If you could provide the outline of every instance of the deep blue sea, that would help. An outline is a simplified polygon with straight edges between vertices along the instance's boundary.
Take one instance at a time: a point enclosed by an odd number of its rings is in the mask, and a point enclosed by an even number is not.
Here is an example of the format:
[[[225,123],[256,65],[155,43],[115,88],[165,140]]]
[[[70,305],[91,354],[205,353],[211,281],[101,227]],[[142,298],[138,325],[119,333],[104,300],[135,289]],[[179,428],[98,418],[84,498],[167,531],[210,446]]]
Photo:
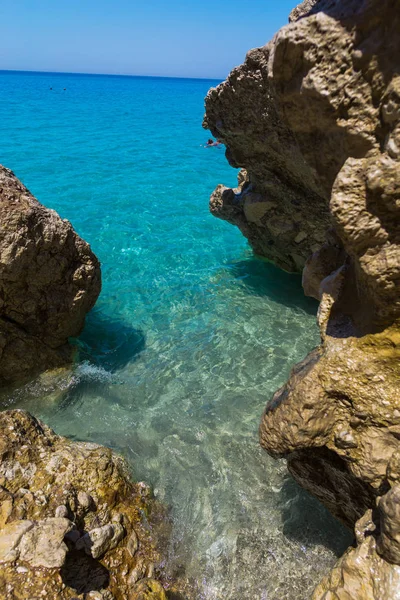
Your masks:
[[[109,445],[126,457],[137,479],[144,479],[153,486],[156,496],[170,507],[173,530],[164,567],[170,573],[183,572],[197,590],[194,597],[206,600],[293,600],[304,599],[347,542],[347,537],[331,517],[287,476],[285,463],[271,460],[258,445],[257,429],[263,408],[273,392],[287,379],[291,366],[318,343],[315,302],[303,297],[300,280],[253,256],[245,239],[236,228],[209,215],[208,197],[218,182],[235,186],[236,172],[226,162],[223,149],[203,147],[209,136],[201,127],[204,95],[219,82],[202,80],[0,72],[0,162],[12,170],[41,202],[72,222],[77,232],[89,242],[102,263],[103,291],[79,341],[79,360],[71,372],[46,375],[3,400],[5,405],[27,408],[64,436]]]

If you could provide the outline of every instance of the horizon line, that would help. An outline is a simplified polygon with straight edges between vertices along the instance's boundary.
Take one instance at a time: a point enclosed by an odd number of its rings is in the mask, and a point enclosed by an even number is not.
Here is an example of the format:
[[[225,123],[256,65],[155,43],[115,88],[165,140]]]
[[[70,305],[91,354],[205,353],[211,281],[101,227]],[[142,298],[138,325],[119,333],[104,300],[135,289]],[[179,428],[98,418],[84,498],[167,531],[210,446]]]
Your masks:
[[[198,77],[178,76],[156,75],[139,75],[119,73],[91,73],[87,72],[57,71],[46,71],[23,69],[0,69],[0,73],[30,73],[54,75],[74,75],[97,76],[117,77],[146,78],[178,79],[198,80],[223,81],[223,79],[212,77]]]

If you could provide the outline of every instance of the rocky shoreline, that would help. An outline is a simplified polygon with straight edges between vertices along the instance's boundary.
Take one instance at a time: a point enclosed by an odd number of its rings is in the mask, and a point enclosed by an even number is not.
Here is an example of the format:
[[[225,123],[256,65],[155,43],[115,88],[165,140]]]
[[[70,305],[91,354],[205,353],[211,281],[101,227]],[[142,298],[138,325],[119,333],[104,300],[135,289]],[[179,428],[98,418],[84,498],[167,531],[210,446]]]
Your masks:
[[[400,265],[399,207],[400,189],[400,79],[398,73],[400,54],[400,6],[399,1],[307,0],[291,13],[290,22],[265,47],[249,51],[244,64],[233,70],[226,82],[208,92],[204,125],[227,145],[227,157],[232,166],[243,168],[237,190],[218,186],[210,201],[210,212],[240,227],[255,251],[290,271],[302,271],[304,292],[320,300],[318,318],[322,345],[293,369],[289,382],[268,402],[260,427],[260,443],[274,457],[287,457],[289,470],[297,481],[327,506],[338,519],[355,530],[355,543],[315,591],[313,600],[395,600],[400,590],[400,482],[399,299]]]
[[[249,51],[245,62],[207,96],[204,126],[225,143],[230,164],[242,168],[236,190],[218,185],[210,201],[211,213],[240,227],[255,251],[290,272],[303,272],[303,290],[320,301],[318,316],[322,344],[293,369],[289,382],[268,402],[260,426],[260,443],[273,457],[286,457],[291,475],[347,526],[355,530],[355,542],[315,590],[313,600],[396,600],[400,587],[400,394],[399,389],[400,323],[400,76],[400,0],[307,0],[291,13],[290,22],[264,47]],[[63,439],[24,410],[0,412],[0,594],[7,600],[48,598],[98,600],[161,600],[176,597],[163,579],[158,531],[168,527],[168,519],[145,484],[133,482],[123,460],[102,446]],[[79,334],[101,288],[100,264],[90,248],[56,212],[44,208],[9,170],[0,166],[0,385],[23,381],[45,369],[71,364],[73,352],[68,339]]]
[[[156,522],[169,522],[162,508],[154,499],[148,487],[143,483],[133,483],[124,460],[107,448],[91,443],[73,442],[57,435],[45,425],[24,410],[0,411],[0,430],[2,434],[0,442],[0,596],[6,600],[42,598],[101,600],[166,600],[166,595],[160,577],[161,557],[156,547]]]
[[[26,411],[12,410],[0,413],[0,596],[6,600],[43,598],[99,600],[166,600],[166,595],[161,580],[159,542],[168,532],[169,520],[165,510],[154,499],[149,488],[143,483],[134,483],[123,459],[107,448],[91,443],[73,442],[59,436]],[[0,383],[2,387],[21,384],[48,369],[72,366],[73,350],[68,338],[79,335],[84,325],[86,313],[95,305],[101,286],[100,264],[87,243],[76,234],[70,223],[40,204],[10,170],[0,166]]]

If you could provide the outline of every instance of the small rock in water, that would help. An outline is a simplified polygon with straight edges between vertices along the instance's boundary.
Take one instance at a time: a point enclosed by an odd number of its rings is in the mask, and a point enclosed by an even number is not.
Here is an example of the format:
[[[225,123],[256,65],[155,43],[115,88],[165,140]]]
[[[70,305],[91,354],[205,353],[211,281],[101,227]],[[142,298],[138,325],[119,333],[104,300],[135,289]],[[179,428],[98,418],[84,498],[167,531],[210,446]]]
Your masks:
[[[148,578],[152,578],[154,575],[155,571],[155,567],[153,563],[149,563],[147,569],[146,575]]]
[[[143,558],[138,558],[136,565],[129,575],[127,582],[128,588],[133,588],[137,582],[145,577],[146,575],[147,566]]]

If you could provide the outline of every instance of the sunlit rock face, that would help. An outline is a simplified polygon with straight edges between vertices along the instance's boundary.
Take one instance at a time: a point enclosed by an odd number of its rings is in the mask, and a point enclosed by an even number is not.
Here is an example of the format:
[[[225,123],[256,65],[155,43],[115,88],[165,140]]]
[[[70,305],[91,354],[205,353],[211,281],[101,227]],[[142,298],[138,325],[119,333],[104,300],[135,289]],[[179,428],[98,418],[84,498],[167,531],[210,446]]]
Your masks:
[[[357,546],[349,551],[316,590],[315,600],[398,598],[400,521],[398,506],[400,435],[400,394],[399,385],[400,331],[399,327],[400,231],[400,2],[392,0],[306,1],[291,13],[291,23],[280,31],[267,46],[249,52],[244,65],[235,69],[224,83],[208,92],[205,125],[227,144],[227,157],[233,166],[247,169],[236,191],[218,186],[211,200],[211,212],[239,226],[256,251],[291,271],[303,269],[304,291],[320,300],[318,319],[323,343],[293,370],[289,382],[269,401],[260,426],[261,445],[274,457],[287,457],[289,469],[298,482],[321,500],[343,523],[356,528]]]
[[[100,264],[87,243],[76,234],[69,222],[60,218],[55,211],[47,209],[38,202],[10,170],[0,166],[0,384],[23,380],[32,374],[61,365],[70,360],[71,350],[68,344],[68,338],[79,334],[83,327],[86,313],[92,308],[98,297],[101,286]]]
[[[333,183],[348,158],[360,159],[380,152],[385,143],[395,154],[397,146],[393,126],[391,139],[382,112],[386,94],[393,95],[388,84],[392,80],[396,63],[396,35],[394,22],[388,24],[395,38],[384,28],[388,12],[396,13],[395,5],[380,10],[381,22],[373,2],[324,2],[320,0],[312,10],[313,15],[302,18],[281,30],[269,44],[249,52],[243,65],[234,69],[225,82],[210,91],[206,99],[206,114],[204,124],[227,145],[227,158],[233,166],[246,169],[246,176],[235,192],[218,187],[211,201],[212,213],[238,225],[248,238],[256,253],[267,257],[287,270],[300,271],[309,255],[324,243],[326,231],[332,222],[329,206]],[[385,52],[388,59],[378,59]],[[362,20],[362,27],[355,27]]]
[[[154,523],[164,521],[165,515],[145,484],[131,482],[125,462],[107,448],[95,444],[73,442],[57,435],[45,425],[25,411],[15,410],[0,412],[0,594],[2,598],[31,598],[105,600],[140,600],[146,598],[166,600],[164,588],[157,579],[160,556],[156,549]]]

